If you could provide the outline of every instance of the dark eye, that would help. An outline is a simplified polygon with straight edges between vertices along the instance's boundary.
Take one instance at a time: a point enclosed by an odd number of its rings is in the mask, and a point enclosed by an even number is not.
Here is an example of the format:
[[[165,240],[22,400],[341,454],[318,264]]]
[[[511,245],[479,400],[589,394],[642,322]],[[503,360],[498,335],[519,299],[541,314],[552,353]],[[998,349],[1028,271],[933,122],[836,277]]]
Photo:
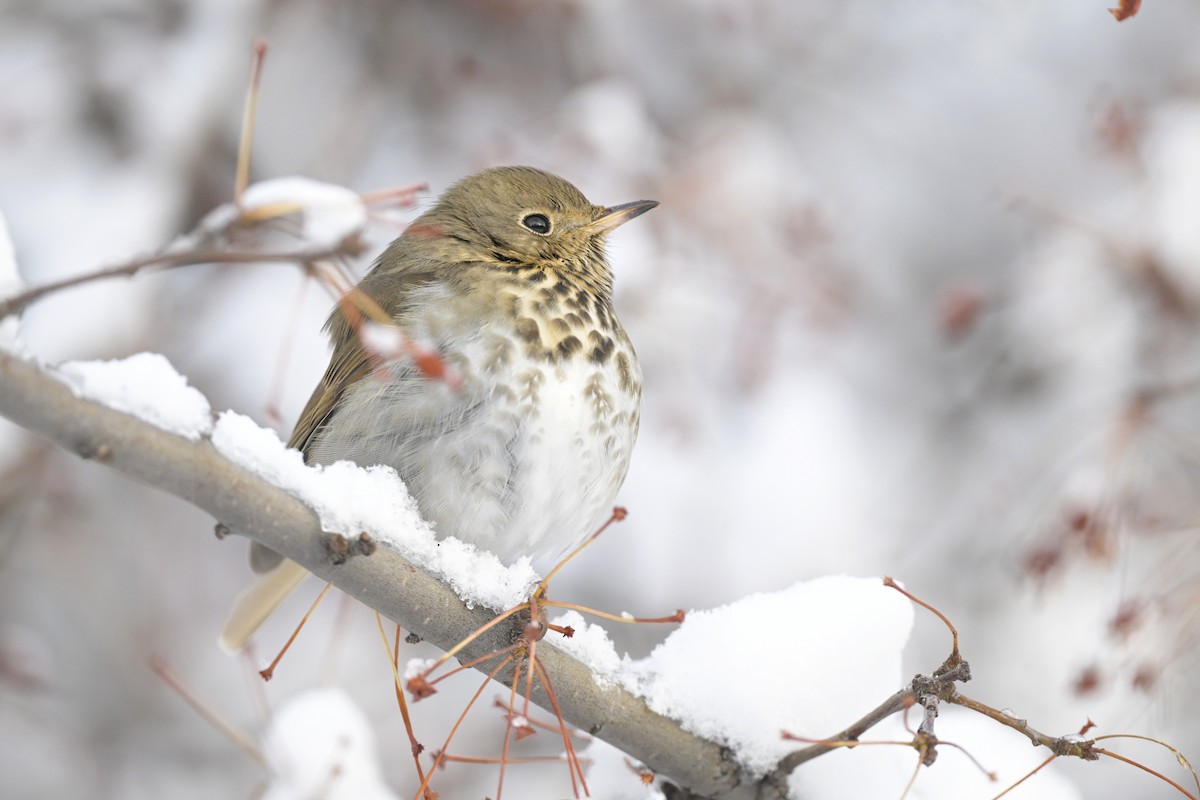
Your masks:
[[[548,234],[551,229],[551,224],[549,219],[546,215],[538,213],[531,213],[522,218],[521,223],[528,229],[535,233],[542,235]]]

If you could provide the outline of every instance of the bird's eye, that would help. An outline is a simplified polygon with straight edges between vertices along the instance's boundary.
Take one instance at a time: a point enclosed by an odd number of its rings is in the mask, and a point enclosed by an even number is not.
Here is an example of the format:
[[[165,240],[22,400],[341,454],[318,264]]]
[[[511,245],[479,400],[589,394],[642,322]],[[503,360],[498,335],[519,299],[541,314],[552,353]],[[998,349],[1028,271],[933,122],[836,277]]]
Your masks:
[[[551,229],[551,223],[549,219],[546,215],[538,213],[531,213],[522,218],[521,222],[524,227],[537,234],[542,235],[548,234]]]

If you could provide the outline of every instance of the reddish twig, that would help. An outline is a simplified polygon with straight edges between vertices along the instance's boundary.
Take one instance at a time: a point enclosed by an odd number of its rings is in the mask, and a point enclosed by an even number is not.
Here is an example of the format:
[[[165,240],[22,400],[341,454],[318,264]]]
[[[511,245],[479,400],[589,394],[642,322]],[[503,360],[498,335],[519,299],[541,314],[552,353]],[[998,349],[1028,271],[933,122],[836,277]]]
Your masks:
[[[457,733],[467,715],[486,687],[495,677],[503,667],[513,659],[513,655],[510,654],[497,665],[487,676],[460,714],[447,738],[435,757],[434,762],[429,772],[422,781],[413,800],[419,800],[429,787],[430,778],[443,762],[445,753],[454,737]]]
[[[254,42],[251,72],[246,95],[239,144],[235,177],[234,201],[240,206],[242,196],[249,182],[250,157],[263,67],[267,48],[266,39],[260,38]]]
[[[568,762],[568,768],[571,775],[572,787],[576,797],[579,798],[579,789],[576,782],[576,773],[585,795],[589,793],[587,785],[578,756],[567,732],[567,726],[563,717],[556,694],[553,689],[547,672],[539,662],[532,662],[531,666],[537,670],[538,679],[546,693],[558,721]]]
[[[308,264],[336,257],[343,254],[341,247],[324,247],[309,250],[258,252],[219,250],[212,249],[167,251],[149,256],[134,259],[115,266],[63,279],[34,287],[0,302],[0,319],[21,312],[31,304],[52,293],[101,280],[118,277],[132,277],[145,270],[156,268],[167,269],[200,264],[235,263],[271,263],[290,262]]]
[[[285,654],[291,646],[306,623],[333,586],[333,583],[327,583],[302,618],[272,662],[266,668],[259,671],[260,675],[265,682],[271,680],[275,669]]]
[[[410,747],[418,778],[425,782],[425,775],[419,757],[424,748],[415,735],[407,703],[403,693],[402,682],[398,671],[400,632],[401,628],[397,624],[394,650],[390,647],[384,630],[381,615],[376,611],[374,615],[385,649],[389,654],[389,660],[393,674],[395,692],[405,729],[410,742]],[[427,800],[434,800],[435,795],[426,789],[425,795]]]
[[[151,656],[150,663],[152,670],[169,686],[194,710],[206,721],[232,741],[237,748],[246,754],[264,768],[268,766],[265,756],[254,741],[246,734],[218,714],[198,697],[179,677],[160,656]]]

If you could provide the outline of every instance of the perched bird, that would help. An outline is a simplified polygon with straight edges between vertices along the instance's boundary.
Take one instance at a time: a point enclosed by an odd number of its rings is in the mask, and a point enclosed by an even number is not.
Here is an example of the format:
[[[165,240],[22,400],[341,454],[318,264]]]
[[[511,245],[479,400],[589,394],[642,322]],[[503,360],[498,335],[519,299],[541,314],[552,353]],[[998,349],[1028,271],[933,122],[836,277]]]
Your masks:
[[[334,310],[326,326],[334,345],[331,360],[288,441],[312,463],[326,464],[341,460],[394,467],[439,536],[452,535],[491,551],[508,563],[519,557],[558,556],[582,540],[605,518],[624,479],[639,426],[642,375],[635,352],[612,307],[612,276],[605,252],[605,234],[658,205],[654,200],[607,207],[591,204],[576,187],[555,175],[530,167],[503,167],[483,171],[453,185],[384,251],[357,289],[376,303],[412,340],[429,343],[461,378],[459,387],[427,376],[407,356],[376,364],[342,306]],[[261,545],[251,544],[251,564],[262,576],[239,600],[220,640],[225,649],[238,650],[307,572]]]

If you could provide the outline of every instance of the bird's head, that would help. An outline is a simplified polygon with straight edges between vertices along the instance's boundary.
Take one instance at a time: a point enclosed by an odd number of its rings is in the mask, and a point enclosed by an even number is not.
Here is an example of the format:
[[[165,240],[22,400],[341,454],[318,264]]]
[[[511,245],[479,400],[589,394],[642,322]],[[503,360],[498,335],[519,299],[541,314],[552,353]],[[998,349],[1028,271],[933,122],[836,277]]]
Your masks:
[[[440,258],[449,261],[493,263],[501,268],[523,265],[562,270],[595,269],[608,271],[604,256],[604,239],[607,232],[657,206],[657,201],[640,201],[609,207],[592,204],[575,186],[560,177],[532,167],[501,167],[482,171],[461,180],[445,191],[432,208],[415,221],[408,235],[434,238]]]

